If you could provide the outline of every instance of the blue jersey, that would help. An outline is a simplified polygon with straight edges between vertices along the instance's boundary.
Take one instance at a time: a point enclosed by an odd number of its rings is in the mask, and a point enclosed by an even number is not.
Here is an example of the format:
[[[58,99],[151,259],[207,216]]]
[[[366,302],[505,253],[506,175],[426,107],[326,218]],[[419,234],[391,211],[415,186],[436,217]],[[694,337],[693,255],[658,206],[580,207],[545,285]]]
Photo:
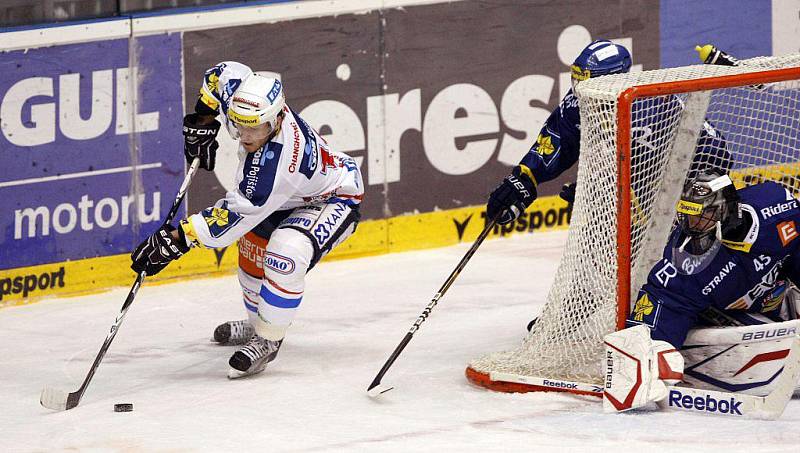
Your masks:
[[[554,179],[577,162],[580,150],[580,118],[578,101],[571,88],[549,116],[541,130],[535,142],[520,163],[530,168],[537,184]]]
[[[702,255],[693,255],[679,249],[686,237],[679,228],[673,229],[661,261],[654,266],[639,294],[635,305],[628,319],[628,325],[646,324],[651,330],[653,339],[667,341],[677,348],[681,348],[689,330],[698,324],[698,317],[710,307],[732,315],[738,312],[760,313],[777,321],[788,283],[800,284],[800,209],[797,199],[786,189],[774,182],[767,182],[739,190],[741,213],[752,220],[746,235],[737,242],[724,237]]]
[[[519,163],[526,166],[532,171],[536,185],[554,179],[573,166],[578,160],[580,153],[581,124],[578,100],[570,88],[556,109],[552,111],[541,130],[536,141]],[[683,109],[683,104],[677,97],[671,96],[650,98],[645,102],[635,102],[633,106],[631,132],[632,147],[631,152],[632,165],[637,166],[646,165],[645,159],[655,158],[662,153],[653,152],[661,148],[672,138],[670,134],[660,133],[657,129],[659,125],[673,124]],[[697,145],[699,155],[716,156],[721,159],[728,159],[724,139],[708,122],[704,122]],[[728,168],[725,164],[719,161],[718,166]]]

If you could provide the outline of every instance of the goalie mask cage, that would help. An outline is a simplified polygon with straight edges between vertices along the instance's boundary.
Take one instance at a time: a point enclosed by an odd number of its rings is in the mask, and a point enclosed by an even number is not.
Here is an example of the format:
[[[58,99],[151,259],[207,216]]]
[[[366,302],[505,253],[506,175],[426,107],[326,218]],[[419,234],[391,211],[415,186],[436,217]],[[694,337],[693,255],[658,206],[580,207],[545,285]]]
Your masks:
[[[469,380],[488,389],[507,392],[560,391],[601,396],[604,376],[602,366],[603,336],[623,327],[630,310],[631,294],[637,294],[651,267],[659,260],[675,218],[675,207],[685,180],[704,165],[726,168],[738,188],[767,180],[776,181],[800,197],[800,55],[779,57],[762,57],[745,60],[737,67],[700,65],[592,78],[577,85],[582,131],[576,198],[566,246],[546,303],[531,332],[517,349],[491,354],[471,362],[465,371]],[[654,307],[643,302],[633,310],[648,315]]]

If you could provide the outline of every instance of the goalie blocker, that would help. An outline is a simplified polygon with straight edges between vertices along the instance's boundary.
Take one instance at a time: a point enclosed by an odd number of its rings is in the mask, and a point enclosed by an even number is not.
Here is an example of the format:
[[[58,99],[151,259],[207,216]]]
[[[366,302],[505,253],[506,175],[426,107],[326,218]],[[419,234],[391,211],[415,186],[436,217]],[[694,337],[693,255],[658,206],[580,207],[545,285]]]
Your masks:
[[[663,409],[762,419],[776,419],[781,415],[792,395],[800,377],[800,320],[751,326],[697,329],[692,331],[681,353],[665,342],[652,340],[648,328],[640,325],[610,334],[605,337],[606,350],[604,362],[605,379],[603,404],[605,412],[616,412],[639,408],[655,402]],[[675,385],[682,381],[688,382],[691,387]],[[684,370],[684,356],[687,364]]]

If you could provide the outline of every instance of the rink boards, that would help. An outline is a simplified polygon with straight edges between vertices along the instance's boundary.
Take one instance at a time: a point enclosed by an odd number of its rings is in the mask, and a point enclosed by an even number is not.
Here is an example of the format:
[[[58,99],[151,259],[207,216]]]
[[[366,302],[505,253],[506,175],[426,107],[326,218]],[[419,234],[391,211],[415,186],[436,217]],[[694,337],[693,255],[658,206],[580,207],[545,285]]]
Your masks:
[[[400,216],[387,219],[376,219],[363,221],[354,235],[327,256],[326,260],[358,257],[390,252],[395,252],[445,246],[474,240],[485,226],[485,211],[483,206]],[[40,297],[52,295],[79,295],[94,292],[104,288],[130,284],[135,280],[135,274],[130,269],[130,259],[128,253],[5,270],[0,275],[0,307],[28,303]],[[228,274],[238,268],[238,252],[235,245],[224,249],[194,249],[160,273],[156,278],[148,278],[147,282],[169,282],[179,278]],[[563,229],[568,226],[570,213],[565,202],[556,196],[540,198],[525,214],[512,223],[494,227],[488,238],[504,237],[515,234]]]

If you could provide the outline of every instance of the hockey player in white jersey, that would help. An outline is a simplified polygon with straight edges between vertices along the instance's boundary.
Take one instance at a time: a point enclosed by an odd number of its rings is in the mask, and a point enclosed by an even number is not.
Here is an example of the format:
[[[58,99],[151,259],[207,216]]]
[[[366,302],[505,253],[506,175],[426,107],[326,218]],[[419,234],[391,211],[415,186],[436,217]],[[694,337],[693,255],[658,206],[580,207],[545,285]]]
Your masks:
[[[214,339],[221,344],[243,345],[229,360],[231,378],[260,373],[274,359],[303,298],[306,273],[324,256],[354,232],[360,217],[359,205],[363,195],[363,185],[359,168],[353,158],[332,150],[325,140],[287,105],[281,80],[256,73],[239,62],[222,62],[206,72],[195,111],[184,118],[185,153],[187,162],[199,157],[202,169],[213,170],[218,146],[215,138],[221,124],[215,117],[222,119],[229,134],[239,141],[239,166],[236,178],[236,187],[214,205],[181,221],[179,227],[163,226],[137,247],[132,254],[132,269],[154,275],[194,247],[215,248],[229,246],[237,240],[254,248],[240,260],[239,278],[248,320],[223,323],[214,331]]]

